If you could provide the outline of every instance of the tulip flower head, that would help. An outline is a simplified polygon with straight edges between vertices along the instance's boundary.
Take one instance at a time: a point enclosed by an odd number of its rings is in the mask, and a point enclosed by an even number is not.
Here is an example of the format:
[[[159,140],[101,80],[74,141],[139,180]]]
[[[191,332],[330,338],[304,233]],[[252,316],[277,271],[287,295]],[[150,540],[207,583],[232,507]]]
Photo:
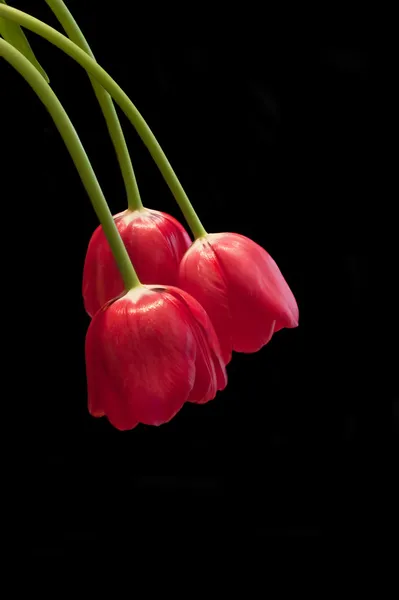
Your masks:
[[[114,220],[130,258],[133,262],[140,281],[145,284],[152,284],[158,282],[163,285],[177,285],[179,263],[191,243],[189,235],[180,223],[170,215],[154,210],[144,208],[137,210],[126,210],[114,216]],[[95,231],[90,240],[85,260],[83,276],[83,296],[85,309],[91,317],[110,300],[120,295],[124,290],[124,284],[103,229],[100,224]]]
[[[185,402],[204,403],[214,398],[218,390],[224,389],[227,383],[227,377],[216,333],[205,311],[197,301],[188,294],[172,286],[146,286],[140,285],[111,301],[96,313],[89,326],[86,338],[86,363],[89,413],[94,417],[106,416],[113,426],[120,430],[133,429],[138,423],[157,425],[168,422],[182,407]]]
[[[198,300],[207,312],[213,324],[219,339],[225,364],[230,362],[232,351],[248,353],[255,352],[269,342],[273,334],[283,328],[292,328],[298,325],[299,312],[296,300],[274,260],[263,248],[248,238],[234,233],[206,234],[196,240],[183,257],[179,271],[179,286]]]

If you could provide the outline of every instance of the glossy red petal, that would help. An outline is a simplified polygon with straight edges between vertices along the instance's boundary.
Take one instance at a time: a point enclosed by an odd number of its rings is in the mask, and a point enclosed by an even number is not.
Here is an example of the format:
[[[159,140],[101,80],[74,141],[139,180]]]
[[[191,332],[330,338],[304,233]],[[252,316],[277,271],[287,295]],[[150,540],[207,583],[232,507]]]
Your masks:
[[[92,317],[96,312],[110,300],[120,295],[124,291],[123,281],[115,262],[101,226],[99,226],[95,231],[89,243],[84,265],[82,292],[85,310]]]
[[[118,429],[127,428],[132,421],[155,425],[159,425],[168,421],[177,413],[188,398],[194,384],[195,374],[196,342],[190,324],[181,317],[181,309],[168,301],[164,294],[141,287],[131,291],[104,310],[98,312],[93,319],[88,330],[86,346],[87,374],[92,406],[101,406],[103,411],[112,423],[119,422]],[[102,386],[94,383],[99,365],[103,365],[103,375],[101,380],[109,383],[108,387],[114,391],[113,395],[102,394]]]
[[[207,240],[209,236],[199,239],[191,246],[182,259],[179,270],[179,286],[197,300],[203,307],[211,319],[219,340],[223,359],[225,364],[230,363],[232,351],[232,327],[227,284],[219,267],[214,251]]]
[[[85,351],[86,357],[86,365],[88,396],[88,405],[89,413],[94,417],[98,417],[107,416],[111,424],[116,428],[123,431],[133,429],[138,423],[133,411],[128,403],[123,401],[124,399],[119,396],[118,391],[119,386],[115,385],[115,379],[106,359],[106,355],[102,350],[104,326],[103,324],[104,314],[99,313],[96,319],[91,322],[86,337]]]
[[[209,235],[208,237],[217,259],[225,280],[228,284],[228,296],[232,319],[233,349],[240,352],[254,352],[258,350],[270,340],[277,327],[297,327],[299,315],[297,304],[291,291],[275,262],[267,252],[253,241],[238,234],[224,233]]]
[[[176,285],[178,276],[178,269],[181,259],[191,243],[189,236],[182,226],[173,217],[154,210],[145,209],[138,211],[130,212],[124,220],[124,229],[119,231],[126,246],[128,253],[134,264],[140,280],[145,284]]]
[[[196,341],[197,349],[195,365],[196,369],[196,376],[194,385],[189,397],[188,401],[196,403],[205,403],[213,399],[216,395],[217,391],[225,388],[227,384],[227,376],[221,352],[219,341],[215,331],[209,318],[202,306],[192,297],[180,289],[172,287],[168,287],[168,295],[172,296],[186,312],[186,317],[191,323],[192,328]]]
[[[156,225],[163,237],[167,240],[170,252],[174,256],[176,264],[178,267],[183,256],[192,243],[191,239],[184,227],[172,216],[162,212],[147,209],[153,216]],[[178,269],[174,268],[173,271],[171,282],[164,285],[176,285],[178,280]]]

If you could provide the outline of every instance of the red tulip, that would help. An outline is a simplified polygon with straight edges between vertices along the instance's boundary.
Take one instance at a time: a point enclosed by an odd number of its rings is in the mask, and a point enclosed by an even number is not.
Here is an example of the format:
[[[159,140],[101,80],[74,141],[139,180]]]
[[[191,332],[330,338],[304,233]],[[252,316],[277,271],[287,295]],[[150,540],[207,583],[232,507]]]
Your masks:
[[[182,407],[185,402],[204,403],[214,398],[218,390],[224,389],[227,383],[227,377],[216,334],[206,313],[197,301],[188,294],[174,287],[152,286],[138,286],[109,303],[96,313],[89,326],[86,338],[86,361],[89,413],[96,417],[106,416],[114,427],[120,430],[132,429],[139,423],[158,425],[169,421]]]
[[[297,303],[292,293],[275,262],[267,252],[257,244],[244,236],[233,233],[209,234],[196,240],[183,257],[179,272],[179,286],[198,300],[207,312],[218,335],[225,364],[231,359],[232,350],[247,353],[255,352],[268,343],[275,332],[285,327],[290,328],[297,326],[299,315]]]
[[[161,212],[144,208],[136,211],[126,210],[114,216],[115,223],[141,282],[145,284],[151,284],[157,282],[163,285],[177,285],[178,269],[181,259],[191,243],[190,237],[180,223],[171,216]],[[124,290],[123,281],[101,226],[99,226],[95,231],[90,241],[85,260],[83,278],[83,296],[85,309],[91,317],[110,300],[120,295]]]

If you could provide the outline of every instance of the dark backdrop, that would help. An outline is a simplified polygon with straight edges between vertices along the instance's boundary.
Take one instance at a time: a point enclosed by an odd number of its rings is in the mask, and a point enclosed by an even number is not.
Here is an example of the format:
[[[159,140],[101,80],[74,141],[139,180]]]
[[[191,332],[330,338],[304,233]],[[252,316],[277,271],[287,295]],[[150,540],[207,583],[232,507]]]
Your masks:
[[[88,416],[83,343],[89,322],[81,300],[82,269],[88,241],[98,221],[59,134],[43,107],[24,81],[3,61],[0,66],[3,125],[2,194],[4,237],[16,233],[7,244],[4,263],[13,270],[15,301],[8,355],[18,434],[12,437],[18,459],[18,507],[28,519],[23,541],[38,553],[109,547],[111,541],[168,531],[196,540],[259,536],[276,540],[334,532],[347,535],[373,531],[387,533],[391,526],[389,485],[393,478],[392,452],[398,425],[398,397],[394,387],[395,350],[392,354],[395,309],[389,295],[392,273],[386,266],[394,254],[390,207],[384,190],[379,135],[384,102],[374,76],[379,66],[372,38],[353,30],[347,36],[305,35],[256,27],[256,14],[246,24],[230,23],[221,29],[197,23],[197,15],[182,15],[182,23],[129,14],[128,3],[116,0],[111,5],[123,19],[118,23],[95,2],[69,2],[99,61],[130,96],[159,140],[208,231],[235,231],[253,238],[274,256],[299,302],[300,328],[279,332],[267,347],[253,355],[236,355],[228,368],[229,386],[206,406],[186,406],[169,424],[156,428],[141,426],[130,432],[118,433],[105,421]],[[125,209],[124,189],[107,132],[84,71],[64,54],[33,34],[27,35],[83,141],[113,213]],[[145,205],[171,213],[182,220],[178,207],[140,139],[122,114],[123,125]],[[44,2],[9,3],[59,27]]]

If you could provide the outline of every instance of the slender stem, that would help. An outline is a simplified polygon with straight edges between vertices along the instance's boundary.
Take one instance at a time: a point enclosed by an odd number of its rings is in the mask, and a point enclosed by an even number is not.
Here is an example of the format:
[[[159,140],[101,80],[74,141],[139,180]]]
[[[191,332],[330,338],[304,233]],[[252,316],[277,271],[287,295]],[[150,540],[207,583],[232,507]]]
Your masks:
[[[128,255],[125,247],[114,222],[113,218],[89,160],[73,125],[54,92],[34,66],[17,50],[10,44],[0,37],[0,55],[16,69],[32,88],[48,110],[67,147],[102,226],[124,281],[126,290],[139,286],[140,282]]]
[[[137,131],[142,140],[147,147],[163,176],[175,198],[195,238],[205,236],[206,232],[163,151],[144,119],[125,93],[103,68],[76,45],[67,38],[51,27],[39,20],[19,10],[0,4],[0,15],[18,23],[49,41],[74,59],[106,89],[120,107]]]
[[[93,77],[89,75],[94,91],[106,121],[109,133],[114,146],[124,181],[127,197],[128,205],[131,210],[137,210],[143,208],[137,183],[126,143],[113,101],[108,93]],[[94,55],[82,32],[71,13],[62,0],[45,0],[58,20],[70,39],[90,56],[95,60]]]

